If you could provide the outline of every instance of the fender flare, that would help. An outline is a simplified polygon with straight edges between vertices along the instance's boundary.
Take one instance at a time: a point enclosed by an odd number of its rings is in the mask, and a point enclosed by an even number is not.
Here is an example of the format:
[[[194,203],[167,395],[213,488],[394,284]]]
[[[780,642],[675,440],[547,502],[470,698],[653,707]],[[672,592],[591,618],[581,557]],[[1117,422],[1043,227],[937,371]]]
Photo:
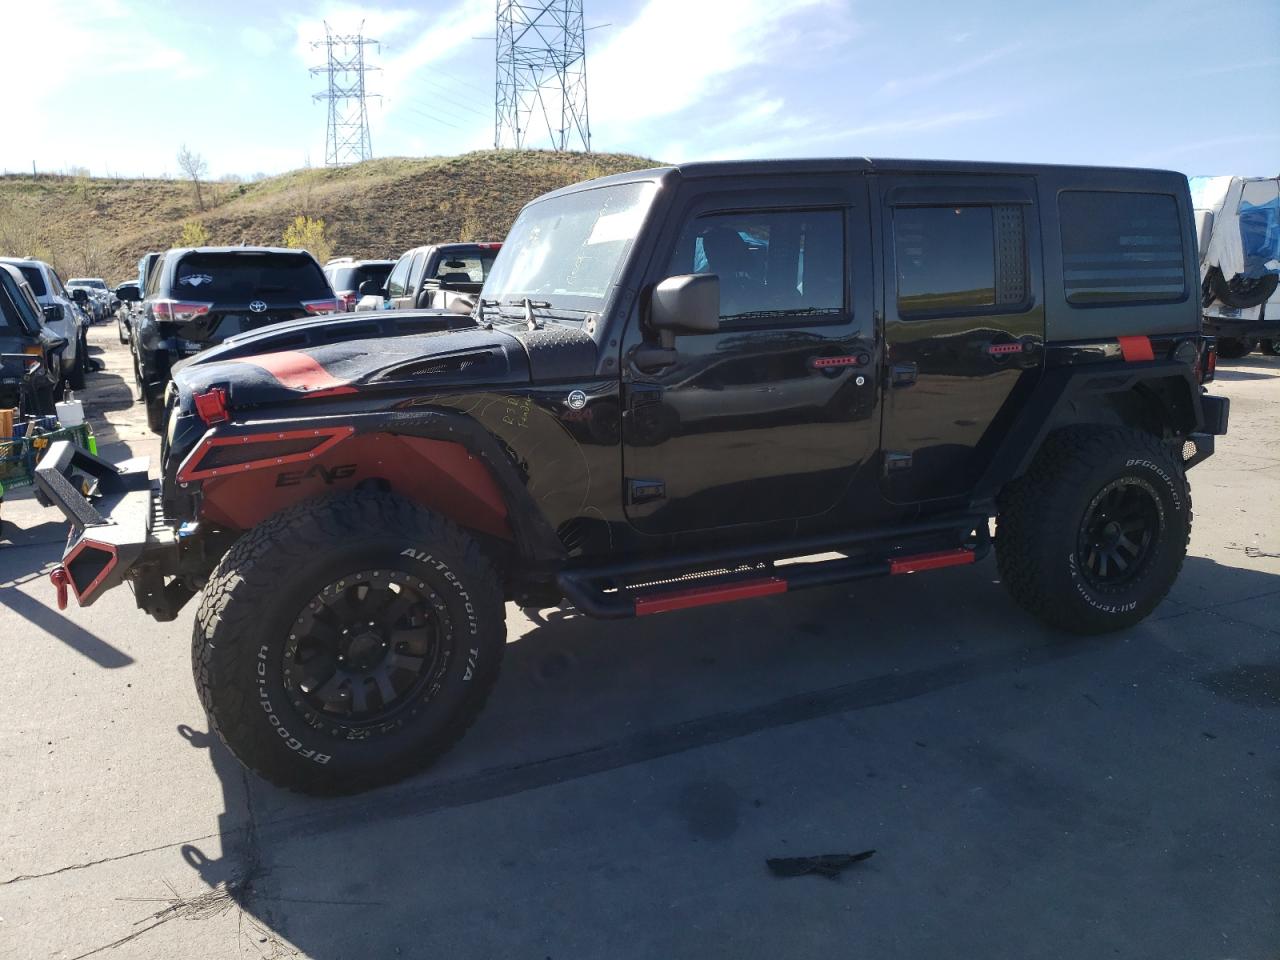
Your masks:
[[[1171,359],[1103,366],[1099,364],[1066,365],[1048,368],[1020,410],[974,490],[973,499],[978,502],[992,501],[1006,483],[1024,474],[1047,437],[1054,429],[1077,420],[1068,415],[1073,405],[1083,399],[1131,392],[1158,381],[1170,385],[1182,395],[1187,415],[1176,426],[1180,434],[1187,435],[1202,430],[1205,420],[1199,387],[1191,370],[1183,363]]]

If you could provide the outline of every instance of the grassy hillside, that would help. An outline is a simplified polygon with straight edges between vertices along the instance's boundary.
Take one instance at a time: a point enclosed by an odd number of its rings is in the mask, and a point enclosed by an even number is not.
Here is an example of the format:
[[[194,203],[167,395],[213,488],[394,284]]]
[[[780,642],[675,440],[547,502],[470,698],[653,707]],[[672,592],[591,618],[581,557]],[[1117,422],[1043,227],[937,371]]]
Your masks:
[[[175,246],[186,220],[201,221],[212,244],[280,244],[284,228],[298,215],[324,218],[334,255],[394,257],[410,246],[435,241],[501,239],[521,206],[536,195],[574,182],[654,165],[653,161],[634,156],[606,154],[563,154],[535,151],[486,151],[450,158],[385,158],[342,168],[301,170],[249,184],[204,183],[205,211],[200,212],[191,183],[177,180],[123,180],[54,176],[0,176],[0,255],[36,255],[54,261],[64,275],[98,275],[115,284],[135,275],[137,260],[145,251]]]

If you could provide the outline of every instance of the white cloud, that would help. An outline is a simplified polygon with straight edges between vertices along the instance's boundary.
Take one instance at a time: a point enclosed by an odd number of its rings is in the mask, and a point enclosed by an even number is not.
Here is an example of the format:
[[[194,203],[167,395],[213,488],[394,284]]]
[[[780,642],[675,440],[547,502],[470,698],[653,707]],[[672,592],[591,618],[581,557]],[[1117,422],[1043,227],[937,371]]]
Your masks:
[[[920,73],[889,80],[882,85],[878,94],[883,97],[898,97],[933,87],[959,77],[979,70],[988,65],[1004,59],[1018,52],[1024,46],[1019,42],[1015,42],[966,61],[926,73]]]
[[[786,28],[800,14],[821,8],[833,13],[844,5],[824,0],[649,0],[635,19],[615,32],[600,48],[588,48],[588,76],[593,124],[604,142],[638,123],[672,115],[728,89],[732,75],[748,67],[771,61],[796,40],[796,33]]]

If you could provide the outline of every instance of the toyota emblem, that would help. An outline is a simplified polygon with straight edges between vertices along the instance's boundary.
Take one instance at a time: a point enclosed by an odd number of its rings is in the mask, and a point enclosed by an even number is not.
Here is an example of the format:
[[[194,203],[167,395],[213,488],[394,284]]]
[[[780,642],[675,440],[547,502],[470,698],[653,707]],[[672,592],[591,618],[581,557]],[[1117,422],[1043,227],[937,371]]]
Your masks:
[[[259,300],[255,300],[249,303],[249,310],[254,313],[264,313],[269,308],[266,302]]]

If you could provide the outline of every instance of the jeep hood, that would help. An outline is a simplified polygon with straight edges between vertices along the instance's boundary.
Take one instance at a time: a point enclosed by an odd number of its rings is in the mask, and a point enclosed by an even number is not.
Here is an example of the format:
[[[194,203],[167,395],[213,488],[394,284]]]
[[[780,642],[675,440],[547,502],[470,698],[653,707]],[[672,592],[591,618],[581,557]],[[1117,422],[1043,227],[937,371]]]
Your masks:
[[[384,390],[432,390],[445,387],[511,385],[529,383],[528,355],[518,339],[505,331],[480,329],[464,317],[450,316],[466,322],[466,328],[422,333],[379,334],[381,315],[355,316],[360,319],[317,324],[307,321],[280,325],[237,338],[200,354],[175,368],[174,380],[186,410],[189,396],[222,386],[233,409]],[[350,339],[342,334],[357,333]]]

